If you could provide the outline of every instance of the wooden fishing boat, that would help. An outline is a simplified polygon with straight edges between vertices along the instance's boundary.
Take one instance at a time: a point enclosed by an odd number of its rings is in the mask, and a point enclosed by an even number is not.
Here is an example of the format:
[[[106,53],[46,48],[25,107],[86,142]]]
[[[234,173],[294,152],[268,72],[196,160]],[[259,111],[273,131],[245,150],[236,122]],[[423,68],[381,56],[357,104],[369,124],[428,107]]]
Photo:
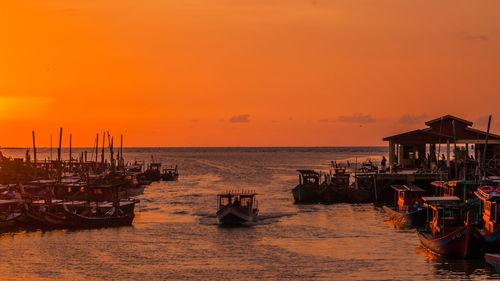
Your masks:
[[[499,214],[498,203],[500,200],[500,188],[494,188],[490,186],[485,186],[478,188],[475,194],[481,201],[481,209],[484,210],[482,216],[484,223],[483,227],[480,228],[479,231],[484,238],[485,242],[485,250],[488,252],[496,252],[500,250],[500,227],[498,223]]]
[[[92,214],[86,215],[79,214],[71,211],[64,205],[70,227],[85,228],[94,228],[107,227],[126,226],[131,225],[135,216],[134,214],[125,214],[119,207],[114,207],[106,213],[102,214],[98,212]]]
[[[295,203],[326,203],[359,202],[364,202],[368,199],[371,199],[371,194],[367,193],[363,190],[348,186],[349,184],[350,174],[345,171],[347,170],[340,168],[336,168],[333,175],[325,173],[317,172],[313,170],[298,170],[299,174],[299,184],[291,191],[294,197]]]
[[[318,202],[320,190],[322,189],[320,186],[320,178],[319,173],[313,170],[297,170],[299,173],[299,183],[292,191],[293,196],[296,203],[314,203]]]
[[[258,203],[255,198],[256,194],[255,192],[229,192],[217,195],[217,211],[216,213],[219,224],[230,225],[238,225],[250,223],[257,221],[258,209]]]
[[[176,164],[175,168],[169,168],[163,169],[163,171],[161,175],[161,179],[164,181],[177,181],[179,176],[178,170],[178,166]]]
[[[427,207],[423,206],[422,196],[426,191],[418,186],[410,185],[392,185],[391,188],[393,188],[395,193],[395,206],[383,206],[383,208],[389,216],[390,220],[398,227],[415,227],[424,226],[427,221]]]
[[[160,181],[161,179],[161,163],[154,163],[154,162],[150,164],[149,167],[143,174],[146,178],[152,181]]]
[[[446,197],[432,197],[428,198],[424,197],[424,201],[430,202],[426,204],[433,211],[433,218],[426,229],[417,229],[418,236],[423,246],[429,250],[440,255],[461,257],[464,258],[474,256],[480,253],[483,243],[483,238],[471,222],[470,211],[468,211],[466,219],[463,217],[460,203],[461,199],[455,196],[448,196]]]
[[[0,200],[0,230],[13,227],[16,226],[17,220],[17,219],[21,217],[22,213],[21,209],[20,209],[22,201],[16,200]]]

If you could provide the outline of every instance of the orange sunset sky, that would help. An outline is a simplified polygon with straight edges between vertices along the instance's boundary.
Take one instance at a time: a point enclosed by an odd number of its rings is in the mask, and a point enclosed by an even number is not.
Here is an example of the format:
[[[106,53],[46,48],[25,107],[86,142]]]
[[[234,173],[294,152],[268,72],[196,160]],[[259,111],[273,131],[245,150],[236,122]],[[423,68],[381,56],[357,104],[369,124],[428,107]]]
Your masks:
[[[452,114],[474,122],[478,128],[485,128],[486,115],[493,114],[493,132],[499,133],[500,95],[500,1],[423,0],[419,1],[391,0],[174,0],[105,0],[40,0],[34,1],[2,1],[0,12],[0,145],[5,146],[30,146],[31,131],[36,130],[38,146],[48,146],[51,132],[56,139],[59,127],[73,134],[73,146],[93,146],[95,133],[107,130],[116,135],[124,133],[126,146],[321,146],[384,145],[380,138],[404,131],[424,127],[423,122],[445,114]]]

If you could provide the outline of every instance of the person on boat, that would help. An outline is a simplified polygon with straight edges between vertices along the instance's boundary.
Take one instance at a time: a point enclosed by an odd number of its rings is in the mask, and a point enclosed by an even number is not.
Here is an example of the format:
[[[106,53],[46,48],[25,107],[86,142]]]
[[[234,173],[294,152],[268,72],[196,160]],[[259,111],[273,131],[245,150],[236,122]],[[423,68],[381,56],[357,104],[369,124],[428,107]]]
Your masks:
[[[237,198],[239,197],[236,197],[234,202],[234,206],[240,206],[240,204],[241,204],[239,199]]]
[[[387,161],[385,157],[386,156],[383,156],[381,162],[381,172],[384,173],[386,172],[386,165]]]

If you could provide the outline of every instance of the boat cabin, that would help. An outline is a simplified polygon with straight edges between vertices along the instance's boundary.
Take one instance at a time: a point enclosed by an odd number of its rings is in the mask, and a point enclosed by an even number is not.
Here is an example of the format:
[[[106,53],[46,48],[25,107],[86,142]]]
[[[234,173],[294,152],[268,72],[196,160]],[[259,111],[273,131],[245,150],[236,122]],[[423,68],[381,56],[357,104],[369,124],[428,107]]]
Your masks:
[[[229,192],[222,194],[217,194],[217,209],[220,210],[225,207],[231,205],[235,207],[239,207],[241,208],[250,210],[257,209],[258,203],[256,199],[255,200],[256,193],[252,191],[253,192]]]
[[[407,211],[405,212],[413,211],[417,209],[421,206],[422,202],[422,197],[426,191],[418,186],[412,185],[392,185],[391,188],[393,188],[395,192],[395,201],[400,212],[401,211]]]
[[[430,229],[435,237],[440,237],[448,234],[460,227],[464,227],[465,219],[462,214],[461,199],[455,196],[447,196],[445,197],[424,197],[422,198],[425,204],[429,208],[428,219],[432,213],[432,220],[429,224]]]
[[[485,231],[490,232],[495,232],[498,228],[498,220],[499,214],[498,203],[500,200],[500,193],[497,193],[496,190],[490,191],[483,187],[478,189],[475,194],[481,201],[481,209],[484,210],[482,218],[483,218]]]
[[[161,169],[161,163],[151,163],[149,166],[150,169],[154,171],[160,171]]]
[[[5,217],[7,216],[14,211],[18,210],[21,205],[23,201],[21,200],[1,200],[0,198],[0,215],[1,217]]]
[[[299,184],[304,185],[308,184],[319,185],[320,181],[320,177],[319,173],[313,170],[296,170],[300,173],[299,176]]]
[[[475,190],[478,188],[479,184],[478,182],[469,180],[464,180],[460,181],[435,181],[431,183],[435,188],[435,196],[456,196],[460,198],[462,202],[466,202],[472,199],[476,199]]]
[[[332,180],[332,184],[339,186],[343,186],[345,187],[349,186],[350,174],[346,172],[346,170],[342,168],[336,168]]]

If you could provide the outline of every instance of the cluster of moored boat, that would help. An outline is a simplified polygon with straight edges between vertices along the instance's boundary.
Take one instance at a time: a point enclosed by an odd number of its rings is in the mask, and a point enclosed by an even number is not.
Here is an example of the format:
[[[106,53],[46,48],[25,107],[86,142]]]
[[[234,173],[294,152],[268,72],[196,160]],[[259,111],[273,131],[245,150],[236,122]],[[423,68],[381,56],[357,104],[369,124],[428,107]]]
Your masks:
[[[433,252],[445,256],[452,256],[462,258],[484,256],[487,262],[496,266],[500,258],[500,227],[497,222],[500,210],[496,207],[500,199],[500,189],[498,182],[490,181],[477,182],[471,181],[436,181],[432,183],[435,191],[428,191],[416,186],[408,185],[396,185],[392,186],[395,192],[395,205],[382,207],[388,214],[390,219],[396,226],[416,228],[417,234],[423,246]]]
[[[152,163],[144,172],[142,163],[124,164],[123,158],[113,159],[112,152],[110,164],[104,161],[100,162],[74,161],[30,161],[1,157],[0,162],[0,214],[0,231],[13,228],[25,227],[29,228],[80,227],[87,228],[131,225],[135,216],[135,205],[140,201],[136,197],[142,194],[146,186],[157,180],[178,180],[177,166],[160,171],[161,163]],[[14,173],[17,178],[17,183],[9,183]]]
[[[328,173],[319,172],[312,170],[298,170],[299,174],[299,183],[292,191],[296,203],[365,203],[374,202],[375,195],[373,190],[374,182],[374,173],[371,171],[364,171],[361,173],[355,173],[353,178],[346,168],[337,167],[333,167]]]

